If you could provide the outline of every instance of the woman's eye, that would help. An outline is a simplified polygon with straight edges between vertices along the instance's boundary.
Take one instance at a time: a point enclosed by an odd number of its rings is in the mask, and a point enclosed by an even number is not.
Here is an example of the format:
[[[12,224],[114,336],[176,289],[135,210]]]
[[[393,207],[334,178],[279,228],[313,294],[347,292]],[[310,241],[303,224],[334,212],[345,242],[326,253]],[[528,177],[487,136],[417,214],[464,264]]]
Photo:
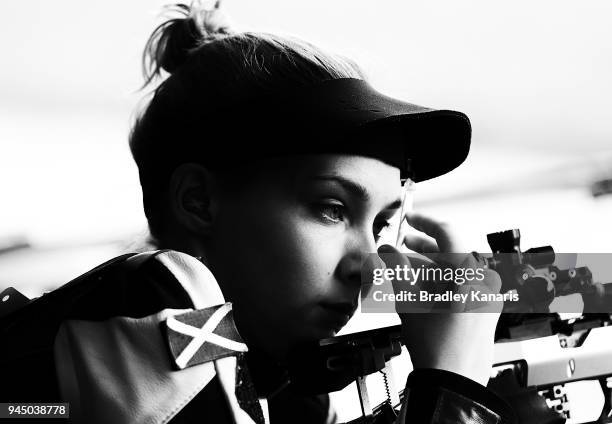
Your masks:
[[[391,223],[388,221],[381,221],[383,222],[374,223],[373,230],[375,241],[378,241],[386,230],[390,227]]]
[[[333,223],[337,223],[343,221],[345,216],[345,209],[344,205],[335,203],[326,203],[318,206],[318,211],[322,218],[328,221]]]

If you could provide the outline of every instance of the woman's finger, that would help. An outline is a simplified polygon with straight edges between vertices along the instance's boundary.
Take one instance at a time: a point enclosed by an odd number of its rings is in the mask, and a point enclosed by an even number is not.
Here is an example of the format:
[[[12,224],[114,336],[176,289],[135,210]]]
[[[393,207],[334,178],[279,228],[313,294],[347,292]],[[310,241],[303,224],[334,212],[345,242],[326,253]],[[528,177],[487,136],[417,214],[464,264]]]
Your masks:
[[[482,279],[475,278],[470,281],[470,285],[484,289],[489,293],[500,293],[502,285],[501,278],[497,272],[489,268],[485,268],[483,264],[479,262],[473,254],[471,254],[466,256],[466,258],[460,266],[465,269],[471,269],[476,270],[480,268],[483,276]]]
[[[412,293],[410,296],[415,300],[405,301],[395,301],[395,311],[402,316],[406,314],[430,312],[435,302],[428,299],[423,301],[420,297],[419,293],[421,289],[421,282],[417,281],[405,280],[403,276],[395,276],[398,278],[393,278],[391,282],[393,292],[397,295],[408,293]],[[418,267],[432,263],[426,258],[417,253],[407,255],[402,253],[394,247],[389,245],[383,245],[378,249],[378,253],[388,269],[394,270],[399,269],[401,275],[401,270],[405,267]]]
[[[440,252],[455,252],[455,244],[447,228],[446,224],[437,221],[426,216],[414,213],[407,213],[405,217],[410,226],[435,239]]]
[[[429,253],[435,253],[440,252],[436,243],[423,237],[416,235],[410,234],[406,234],[403,238],[403,244],[409,249],[415,252],[424,254]]]
[[[491,293],[501,293],[502,283],[501,279],[499,275],[496,271],[489,269],[485,269],[485,276],[484,280],[487,286]]]

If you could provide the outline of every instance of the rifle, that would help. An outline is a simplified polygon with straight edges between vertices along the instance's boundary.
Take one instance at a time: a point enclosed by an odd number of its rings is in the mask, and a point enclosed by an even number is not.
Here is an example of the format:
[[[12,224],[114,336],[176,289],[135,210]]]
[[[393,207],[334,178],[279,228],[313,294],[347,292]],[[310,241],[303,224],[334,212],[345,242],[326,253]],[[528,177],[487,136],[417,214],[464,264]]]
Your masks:
[[[564,389],[572,381],[597,380],[604,394],[604,406],[598,419],[591,424],[612,423],[612,286],[595,282],[592,271],[586,266],[562,268],[554,266],[556,255],[551,246],[538,247],[522,252],[520,248],[520,231],[516,229],[487,235],[493,254],[482,259],[485,266],[498,272],[502,281],[502,294],[515,289],[518,293],[520,301],[505,304],[495,334],[495,361],[488,387],[507,401],[514,409],[521,423],[564,423],[572,417],[572,409]],[[325,339],[301,346],[290,355],[289,368],[291,384],[295,390],[306,393],[325,393],[341,390],[355,381],[359,397],[361,416],[356,422],[393,423],[403,400],[403,391],[394,392],[393,375],[390,360],[401,353],[401,325]],[[572,294],[579,294],[583,302],[579,316],[568,318],[548,311],[554,300]],[[381,405],[371,405],[365,377],[376,372],[383,373],[387,398]]]
[[[572,410],[563,387],[573,381],[594,380],[600,384],[605,397],[604,407],[596,423],[612,423],[609,417],[612,410],[612,325],[610,285],[594,282],[594,275],[588,267],[576,267],[560,268],[554,264],[556,255],[550,245],[521,252],[519,230],[487,235],[493,254],[482,259],[486,266],[498,272],[502,280],[502,292],[516,290],[520,295],[521,302],[506,305],[498,323],[495,339],[496,356],[493,374],[488,386],[513,405],[522,423],[562,423],[572,416]],[[372,422],[392,423],[403,398],[403,391],[395,392],[394,376],[389,362],[402,352],[401,326],[394,326],[322,340],[303,346],[295,351],[289,361],[291,384],[296,390],[309,393],[327,393],[339,390],[356,381],[362,417]],[[570,294],[579,294],[584,304],[580,318],[563,318],[557,314],[549,313],[549,307],[555,299]],[[371,404],[365,377],[376,372],[382,372],[388,400],[378,405]],[[0,294],[5,312],[15,311],[29,300],[11,288]]]

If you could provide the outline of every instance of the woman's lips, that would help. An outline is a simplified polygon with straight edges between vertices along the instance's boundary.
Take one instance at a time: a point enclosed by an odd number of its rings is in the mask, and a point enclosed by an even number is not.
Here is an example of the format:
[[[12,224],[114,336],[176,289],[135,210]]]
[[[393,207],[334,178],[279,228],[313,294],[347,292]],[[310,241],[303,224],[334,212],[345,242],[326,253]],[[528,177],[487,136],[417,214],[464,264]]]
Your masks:
[[[328,326],[337,331],[346,325],[356,310],[356,305],[348,302],[341,303],[320,303],[324,311],[323,320],[326,326]]]

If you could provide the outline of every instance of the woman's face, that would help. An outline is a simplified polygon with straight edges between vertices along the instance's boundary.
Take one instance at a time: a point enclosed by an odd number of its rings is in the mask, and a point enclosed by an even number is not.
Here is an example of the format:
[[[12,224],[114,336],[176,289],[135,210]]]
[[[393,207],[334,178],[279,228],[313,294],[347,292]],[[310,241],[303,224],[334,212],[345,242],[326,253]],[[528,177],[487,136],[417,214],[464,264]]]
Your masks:
[[[361,266],[367,255],[376,252],[377,235],[399,208],[401,187],[399,169],[373,158],[345,155],[314,155],[295,159],[281,169],[269,172],[248,184],[248,190],[221,202],[207,254],[208,264],[220,283],[227,298],[233,302],[235,319],[239,330],[248,343],[276,356],[282,356],[296,343],[333,336],[346,324],[355,311],[361,283]]]

